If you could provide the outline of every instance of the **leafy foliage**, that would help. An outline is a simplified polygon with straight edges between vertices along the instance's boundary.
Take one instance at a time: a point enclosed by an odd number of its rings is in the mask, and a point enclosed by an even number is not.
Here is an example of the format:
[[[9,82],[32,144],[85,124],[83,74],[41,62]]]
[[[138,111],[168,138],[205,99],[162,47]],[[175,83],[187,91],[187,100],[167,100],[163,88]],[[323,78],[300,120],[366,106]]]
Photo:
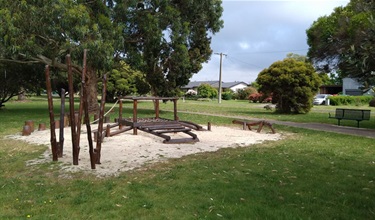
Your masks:
[[[231,100],[233,96],[233,94],[234,94],[232,90],[228,90],[230,91],[224,91],[222,94],[222,99],[225,100]]]
[[[375,107],[375,99],[374,96],[370,102],[369,103],[370,108],[371,107]]]
[[[199,97],[204,98],[217,98],[218,94],[218,91],[210,85],[208,84],[201,84],[197,89],[198,95]]]
[[[257,93],[257,89],[253,87],[249,86],[251,87],[249,87],[242,89],[238,89],[234,95],[234,97],[232,98],[242,100],[247,100],[249,96],[250,95],[254,93]]]
[[[190,0],[186,1],[132,0],[100,0],[88,1],[84,0],[72,1],[66,0],[44,1],[24,1],[0,0],[0,62],[14,62],[19,64],[32,63],[40,63],[49,65],[60,70],[66,70],[65,55],[70,54],[75,64],[72,69],[77,73],[81,72],[81,60],[84,48],[89,50],[87,66],[88,74],[89,102],[97,104],[97,77],[110,70],[121,60],[125,59],[131,67],[145,73],[146,80],[151,87],[153,95],[168,96],[179,94],[179,87],[188,84],[190,77],[202,68],[202,63],[208,61],[212,52],[210,46],[212,34],[216,33],[223,27],[221,0],[209,1]],[[127,82],[120,82],[121,86]]]
[[[330,101],[330,105],[338,106],[341,105],[348,105],[357,106],[368,105],[374,97],[372,96],[331,96],[329,97]]]
[[[5,106],[3,105],[13,97],[18,95],[24,91],[40,93],[40,85],[46,81],[41,81],[40,73],[43,73],[43,69],[39,66],[28,65],[26,66],[22,66],[10,63],[6,64],[0,64],[0,107]]]
[[[65,56],[70,53],[73,63],[73,72],[80,73],[82,69],[82,63],[80,63],[84,49],[88,49],[87,71],[88,75],[87,85],[89,90],[88,96],[90,108],[94,109],[98,107],[97,100],[97,74],[107,71],[111,68],[116,48],[123,44],[118,26],[112,24],[110,8],[106,6],[106,1],[85,1],[81,0],[75,1],[64,0],[48,1],[43,0],[39,1],[22,1],[0,0],[0,46],[2,49],[0,53],[0,62],[23,64],[41,64],[48,65],[52,68],[62,71],[66,71]]]
[[[112,70],[108,77],[107,84],[107,94],[106,101],[114,101],[116,98],[133,94],[143,95],[148,93],[150,91],[150,87],[146,81],[142,73],[134,70],[128,65],[124,62],[121,62],[121,67],[117,69]]]
[[[126,13],[117,13],[115,20],[125,25],[124,33],[125,43],[125,49],[123,52],[127,54],[127,60],[131,66],[136,67],[146,74],[146,80],[151,86],[152,94],[159,96],[173,96],[179,93],[179,88],[188,84],[190,78],[202,68],[202,63],[208,61],[212,53],[210,46],[211,40],[210,34],[215,34],[223,26],[223,22],[220,18],[223,10],[221,6],[221,0],[216,1],[200,1],[196,0],[180,1],[154,1],[142,1],[136,5],[125,1],[118,1],[116,8],[117,11],[126,11]]]
[[[321,82],[318,75],[311,64],[290,58],[287,58],[282,61],[278,61],[272,64],[269,68],[265,69],[258,75],[257,82],[260,86],[260,92],[266,95],[272,94],[273,99],[273,103],[276,103],[276,110],[283,113],[308,113],[312,107],[312,100],[315,93],[316,93]]]
[[[261,103],[265,103],[272,102],[272,96],[270,95],[268,96],[264,94],[260,93],[253,93],[248,96],[248,100],[251,102],[257,103],[257,102]]]
[[[323,72],[336,72],[342,77],[350,77],[357,78],[361,81],[370,84],[375,83],[375,80],[371,73],[375,68],[375,52],[374,48],[375,36],[375,21],[374,16],[375,6],[372,1],[362,0],[351,0],[347,6],[336,8],[332,14],[328,16],[324,16],[315,21],[307,31],[309,49],[308,56],[316,67]]]

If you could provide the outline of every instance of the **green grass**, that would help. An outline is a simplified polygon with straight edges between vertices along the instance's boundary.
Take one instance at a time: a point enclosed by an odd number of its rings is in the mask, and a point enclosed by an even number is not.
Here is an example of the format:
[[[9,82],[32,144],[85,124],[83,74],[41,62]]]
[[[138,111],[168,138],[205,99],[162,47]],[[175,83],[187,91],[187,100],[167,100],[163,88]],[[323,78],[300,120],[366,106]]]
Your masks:
[[[46,100],[35,99],[30,102],[18,103],[19,102],[6,103],[6,108],[0,111],[1,124],[0,135],[0,219],[186,219],[375,219],[375,154],[374,139],[294,128],[277,126],[277,131],[283,133],[285,138],[279,141],[260,144],[245,148],[223,149],[216,152],[196,154],[177,159],[170,159],[168,163],[151,164],[136,170],[125,172],[116,177],[99,178],[83,173],[72,174],[70,178],[64,178],[58,164],[53,162],[25,167],[25,162],[39,157],[47,147],[27,144],[19,141],[4,139],[5,135],[20,131],[25,120],[33,119],[38,122],[47,123],[48,117]],[[215,103],[192,103],[186,102],[178,106],[196,112],[205,112],[229,116],[223,117],[179,113],[180,118],[197,122],[210,122],[230,125],[232,114],[238,116],[246,116],[246,110],[265,114],[277,118],[277,114],[272,114],[254,104],[232,101],[219,106]],[[318,116],[330,109],[325,106],[320,106],[315,119],[312,115],[284,116],[299,121],[321,121],[329,119]],[[152,116],[151,103],[140,103],[140,116]],[[161,105],[161,110],[170,108],[171,104]],[[161,112],[167,117],[172,117],[172,112]],[[130,116],[132,110],[126,106],[126,114]]]

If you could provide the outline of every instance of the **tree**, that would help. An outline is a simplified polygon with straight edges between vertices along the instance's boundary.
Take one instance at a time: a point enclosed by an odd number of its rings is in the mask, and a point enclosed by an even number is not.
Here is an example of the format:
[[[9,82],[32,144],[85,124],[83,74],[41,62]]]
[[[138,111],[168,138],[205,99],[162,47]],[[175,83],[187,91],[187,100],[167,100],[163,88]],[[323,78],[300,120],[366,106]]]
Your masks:
[[[150,86],[145,80],[145,78],[141,72],[133,70],[129,65],[122,61],[120,67],[112,70],[108,76],[107,83],[107,94],[106,101],[114,101],[116,98],[133,94],[137,94],[142,95],[147,94],[150,90]]]
[[[91,109],[97,109],[98,105],[97,100],[97,77],[98,71],[105,71],[109,70],[113,60],[114,52],[114,48],[119,47],[122,43],[116,28],[111,21],[109,6],[107,8],[106,1],[97,0],[91,1],[77,1],[63,0],[49,1],[45,0],[37,1],[22,1],[0,0],[0,46],[2,50],[0,53],[0,62],[6,63],[31,64],[41,64],[48,65],[52,68],[60,70],[66,70],[65,56],[70,53],[74,64],[73,69],[74,73],[81,73],[81,62],[84,48],[89,50],[87,69],[88,74],[87,80],[89,103]]]
[[[282,61],[278,61],[274,63],[268,68],[260,72],[256,80],[260,87],[258,91],[266,95],[272,95],[272,102],[276,104],[276,111],[283,113],[305,113],[309,112],[313,105],[312,104],[313,97],[317,91],[321,82],[319,77],[310,63],[299,61],[291,58],[287,58]]]
[[[97,108],[97,77],[111,70],[118,61],[125,59],[131,67],[145,73],[147,82],[151,85],[153,95],[168,96],[178,94],[180,86],[188,84],[190,77],[202,68],[202,64],[210,58],[212,51],[210,47],[211,35],[219,31],[223,24],[220,18],[222,14],[221,0],[209,0],[205,1],[191,0],[182,1],[178,0],[103,0],[86,0],[24,1],[0,0],[0,62],[15,62],[21,64],[39,63],[46,64],[63,71],[67,69],[65,62],[65,56],[70,53],[75,64],[72,69],[76,73],[80,73],[83,50],[89,49],[87,69],[88,73],[86,84],[89,88],[89,101],[91,110]]]
[[[24,91],[40,93],[40,86],[43,82],[39,79],[41,78],[39,74],[42,73],[43,69],[42,66],[32,65],[18,65],[13,63],[3,64],[0,63],[0,107],[3,107],[5,103],[15,96],[19,95]]]
[[[131,4],[127,5],[122,3],[128,1],[118,1],[116,8],[117,11],[127,11],[127,13],[116,13],[115,22],[121,22],[126,26],[125,31],[125,51],[122,51],[127,54],[127,60],[132,67],[136,67],[146,74],[147,81],[151,86],[151,91],[153,95],[160,96],[173,96],[179,94],[179,88],[184,85],[187,85],[193,74],[198,72],[202,67],[202,63],[207,62],[212,54],[210,46],[211,40],[211,35],[219,31],[223,25],[223,21],[220,18],[222,14],[221,0],[208,0],[204,1],[198,0],[176,0],[164,1],[151,0],[147,1],[141,1],[142,4]]]
[[[217,89],[213,88],[210,84],[200,84],[197,89],[198,95],[199,97],[204,98],[216,98],[218,96],[218,92]]]
[[[299,61],[306,62],[307,61],[307,57],[306,56],[293,53],[289,53],[285,56],[288,58],[291,58],[297,60],[295,61]]]
[[[336,74],[338,78],[349,77],[357,78],[359,81],[375,84],[375,78],[371,73],[375,68],[375,52],[374,48],[375,36],[375,5],[372,1],[364,0],[351,0],[347,6],[335,8],[331,15],[318,18],[307,31],[308,43],[309,47],[308,56],[316,68],[321,71]]]

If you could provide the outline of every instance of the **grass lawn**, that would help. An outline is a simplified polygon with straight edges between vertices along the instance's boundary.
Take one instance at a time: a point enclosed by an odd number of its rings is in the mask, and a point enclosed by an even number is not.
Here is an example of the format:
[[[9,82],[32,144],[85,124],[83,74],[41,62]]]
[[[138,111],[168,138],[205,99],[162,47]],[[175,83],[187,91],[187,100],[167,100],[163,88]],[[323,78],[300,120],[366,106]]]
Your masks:
[[[13,140],[5,139],[6,135],[21,131],[24,121],[32,119],[37,124],[43,122],[48,124],[47,100],[33,97],[30,101],[21,103],[15,102],[6,103],[5,109],[0,110],[0,201],[0,219],[189,219],[375,219],[375,150],[374,139],[280,126],[276,125],[277,131],[285,134],[285,139],[275,142],[268,142],[245,148],[223,149],[217,152],[196,154],[177,159],[172,159],[167,163],[152,164],[139,169],[123,173],[117,177],[99,178],[82,173],[73,174],[71,178],[64,178],[58,164],[53,162],[26,167],[26,161],[37,158],[46,150],[47,146],[36,146]],[[261,105],[240,101],[224,102],[220,105],[213,102],[179,101],[179,111],[185,111],[228,116],[224,117],[209,115],[179,113],[180,118],[200,123],[209,121],[214,124],[231,125],[231,116],[286,120],[304,122],[318,122],[337,124],[336,120],[328,119],[328,111],[334,111],[335,107],[329,106],[316,106],[311,113],[304,115],[279,115],[263,109]],[[138,104],[141,116],[152,115],[152,103],[146,102]],[[161,105],[163,116],[172,117],[173,104]],[[361,127],[375,129],[373,115],[371,121],[361,122]],[[126,114],[131,115],[131,103],[126,103]],[[54,104],[58,107],[58,101]]]

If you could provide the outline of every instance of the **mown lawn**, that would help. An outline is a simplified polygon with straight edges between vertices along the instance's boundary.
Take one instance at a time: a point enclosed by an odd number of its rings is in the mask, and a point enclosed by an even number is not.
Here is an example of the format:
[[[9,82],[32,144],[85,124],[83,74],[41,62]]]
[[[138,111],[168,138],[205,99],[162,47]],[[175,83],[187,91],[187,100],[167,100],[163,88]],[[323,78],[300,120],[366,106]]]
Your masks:
[[[283,133],[285,139],[275,142],[268,142],[244,148],[225,149],[212,153],[204,153],[171,160],[167,163],[152,164],[139,169],[123,173],[117,177],[100,178],[82,173],[72,174],[69,179],[63,176],[58,163],[52,162],[30,166],[25,165],[28,160],[37,158],[46,150],[47,146],[38,146],[4,138],[6,135],[20,132],[24,121],[31,119],[39,123],[48,121],[47,103],[44,99],[36,98],[28,102],[20,103],[16,102],[6,103],[6,108],[0,111],[0,171],[0,219],[187,219],[375,219],[375,150],[374,139],[280,126],[276,126],[277,131]],[[319,110],[306,115],[279,115],[273,114],[258,105],[240,101],[224,103],[221,107],[215,103],[191,103],[187,101],[179,103],[179,110],[223,115],[227,116],[236,115],[243,116],[250,113],[250,117],[263,118],[279,118],[298,121],[325,121],[331,107],[319,106]],[[231,118],[180,113],[181,118],[199,123],[208,121],[222,125],[231,125]],[[140,115],[151,115],[151,103],[139,104]],[[170,118],[173,113],[166,111],[162,114]],[[167,103],[160,108],[168,110],[171,105]],[[125,112],[130,115],[130,103]],[[371,121],[366,126],[371,128]]]

